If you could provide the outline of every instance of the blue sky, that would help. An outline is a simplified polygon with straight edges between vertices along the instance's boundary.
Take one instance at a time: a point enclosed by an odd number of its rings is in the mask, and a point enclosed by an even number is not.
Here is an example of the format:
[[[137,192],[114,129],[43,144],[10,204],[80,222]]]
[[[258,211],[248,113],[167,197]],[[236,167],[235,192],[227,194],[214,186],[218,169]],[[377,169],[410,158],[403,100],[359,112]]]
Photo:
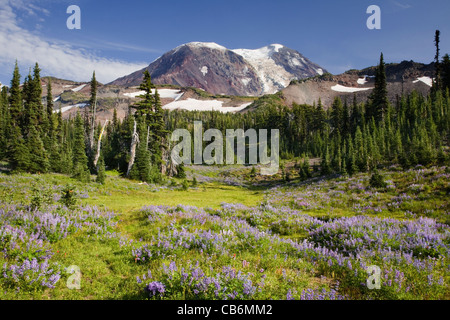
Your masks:
[[[334,74],[341,73],[352,68],[362,68],[377,64],[381,50],[387,62],[399,62],[409,60],[429,63],[433,60],[435,52],[433,41],[435,29],[441,30],[441,54],[450,53],[450,0],[369,0],[315,1],[285,0],[270,1],[264,0],[183,0],[159,1],[129,0],[125,1],[109,0],[0,0],[0,83],[9,84],[15,60],[18,59],[22,76],[26,75],[36,60],[41,65],[43,75],[50,75],[78,81],[89,81],[94,68],[99,81],[108,82],[146,66],[164,53],[181,44],[193,41],[215,42],[230,49],[245,48],[254,49],[273,43],[279,43],[296,50]],[[374,4],[381,8],[381,30],[370,30],[366,27],[367,7]],[[78,5],[81,10],[81,30],[69,30],[66,26],[67,15],[66,10],[69,5]]]

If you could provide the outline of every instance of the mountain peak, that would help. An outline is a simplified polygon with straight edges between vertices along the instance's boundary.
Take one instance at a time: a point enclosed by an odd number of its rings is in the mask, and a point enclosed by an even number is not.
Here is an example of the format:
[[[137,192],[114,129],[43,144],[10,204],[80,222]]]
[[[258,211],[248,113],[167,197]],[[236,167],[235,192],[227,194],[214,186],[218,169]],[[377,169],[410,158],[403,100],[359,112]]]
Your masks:
[[[189,42],[179,47],[186,46],[187,46],[195,48],[207,48],[215,50],[219,50],[223,51],[228,49],[214,42]]]
[[[324,69],[310,61],[299,53],[280,44],[271,44],[258,49],[240,49],[230,50],[214,42],[190,42],[179,46],[165,54],[153,62],[146,68],[150,73],[155,84],[172,84],[184,87],[196,87],[215,94],[250,96],[257,96],[274,93],[287,87],[292,80],[308,78],[323,73]],[[139,84],[142,80],[142,69],[130,75],[116,80],[112,84],[133,86]]]

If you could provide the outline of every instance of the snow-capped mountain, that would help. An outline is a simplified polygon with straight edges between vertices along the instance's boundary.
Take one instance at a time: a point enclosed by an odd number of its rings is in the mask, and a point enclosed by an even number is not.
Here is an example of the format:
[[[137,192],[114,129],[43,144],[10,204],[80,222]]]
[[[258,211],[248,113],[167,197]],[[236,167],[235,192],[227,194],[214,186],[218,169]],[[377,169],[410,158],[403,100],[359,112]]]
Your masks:
[[[244,49],[230,50],[215,43],[192,42],[180,46],[168,52],[153,62],[146,68],[150,73],[155,84],[172,84],[187,87],[196,87],[214,94],[219,94],[249,96],[258,96],[270,93],[274,93],[288,86],[292,79],[302,79],[328,72],[323,68],[307,59],[298,52],[278,44],[273,44],[256,50]],[[133,86],[139,85],[143,78],[142,74],[145,68],[111,82],[112,85]]]

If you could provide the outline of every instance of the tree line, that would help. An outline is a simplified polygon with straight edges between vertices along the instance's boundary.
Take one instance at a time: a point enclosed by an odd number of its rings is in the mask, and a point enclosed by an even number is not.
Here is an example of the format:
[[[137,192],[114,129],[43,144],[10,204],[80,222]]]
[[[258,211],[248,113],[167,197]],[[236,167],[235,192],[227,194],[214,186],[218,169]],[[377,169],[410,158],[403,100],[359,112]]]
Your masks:
[[[225,129],[278,129],[280,133],[280,146],[281,158],[288,159],[299,157],[303,159],[299,169],[300,177],[310,177],[309,158],[320,158],[320,169],[323,174],[337,173],[352,174],[376,169],[380,165],[399,164],[406,168],[419,164],[424,165],[448,163],[447,149],[449,140],[450,72],[448,54],[441,63],[437,57],[436,77],[429,94],[425,97],[415,91],[407,95],[399,96],[394,104],[388,101],[384,58],[381,54],[375,78],[375,86],[367,102],[357,103],[355,96],[352,101],[335,98],[331,108],[325,110],[320,100],[316,104],[284,106],[282,93],[264,96],[256,101],[254,111],[236,114],[223,114],[219,112],[171,111],[163,110],[158,92],[151,80],[150,74],[146,70],[140,89],[145,92],[139,101],[129,107],[129,112],[123,120],[118,119],[115,108],[112,120],[103,125],[96,121],[96,97],[97,83],[94,71],[91,83],[91,97],[82,114],[78,112],[75,117],[63,121],[61,112],[54,112],[50,78],[47,85],[47,95],[43,100],[40,69],[37,63],[21,85],[19,69],[16,63],[9,93],[4,86],[0,96],[0,159],[8,161],[13,172],[43,173],[48,172],[63,173],[85,182],[91,181],[91,174],[97,174],[97,181],[103,183],[105,178],[105,168],[116,169],[123,175],[136,180],[159,183],[168,175],[182,174],[182,167],[171,162],[170,151],[174,143],[168,138],[173,130],[183,128],[193,131],[193,123],[197,120],[202,121],[204,130],[211,128],[220,129],[225,136]],[[438,52],[439,34],[435,40]]]

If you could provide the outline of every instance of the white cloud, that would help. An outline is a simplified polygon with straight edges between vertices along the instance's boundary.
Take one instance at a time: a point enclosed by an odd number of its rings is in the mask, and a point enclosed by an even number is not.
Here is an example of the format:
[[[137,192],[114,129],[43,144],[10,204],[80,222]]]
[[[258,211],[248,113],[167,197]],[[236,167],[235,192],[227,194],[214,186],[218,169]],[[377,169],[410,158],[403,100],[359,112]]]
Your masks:
[[[403,4],[397,1],[392,1],[393,4],[402,9],[407,9],[411,8],[411,5],[407,4]]]
[[[33,32],[26,30],[19,26],[17,16],[14,10],[24,10],[29,15],[43,14],[48,15],[48,11],[35,5],[26,4],[22,1],[13,0],[0,0],[0,49],[0,65],[10,67],[17,59],[20,65],[33,66],[37,61],[42,70],[42,74],[50,75],[66,79],[78,81],[89,81],[94,70],[98,81],[106,83],[145,67],[147,63],[132,63],[99,57],[89,51],[74,47],[63,42],[57,41],[50,41],[45,39]]]

